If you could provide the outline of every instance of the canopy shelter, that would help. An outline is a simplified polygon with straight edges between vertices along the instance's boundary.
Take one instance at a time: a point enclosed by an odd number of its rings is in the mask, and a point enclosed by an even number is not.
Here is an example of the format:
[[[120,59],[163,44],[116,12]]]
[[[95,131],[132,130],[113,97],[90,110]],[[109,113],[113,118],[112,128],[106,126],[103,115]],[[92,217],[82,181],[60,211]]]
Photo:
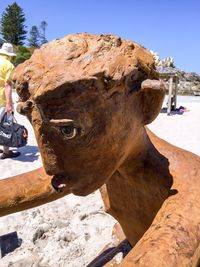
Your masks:
[[[165,81],[169,81],[168,99],[167,110],[167,115],[170,115],[171,113],[172,105],[174,105],[174,109],[178,108],[177,107],[177,96],[178,90],[179,76],[177,72],[173,71],[161,72],[159,70],[160,76],[160,78],[164,80]]]

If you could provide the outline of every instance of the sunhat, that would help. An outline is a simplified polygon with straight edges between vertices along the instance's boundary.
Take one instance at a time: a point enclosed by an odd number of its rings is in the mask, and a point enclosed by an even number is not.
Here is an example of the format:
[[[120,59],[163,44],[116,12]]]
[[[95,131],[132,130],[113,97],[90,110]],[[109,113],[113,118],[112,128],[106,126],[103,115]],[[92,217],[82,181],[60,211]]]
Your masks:
[[[3,43],[3,44],[0,50],[0,54],[11,56],[16,56],[16,54],[14,53],[12,44],[8,43]]]

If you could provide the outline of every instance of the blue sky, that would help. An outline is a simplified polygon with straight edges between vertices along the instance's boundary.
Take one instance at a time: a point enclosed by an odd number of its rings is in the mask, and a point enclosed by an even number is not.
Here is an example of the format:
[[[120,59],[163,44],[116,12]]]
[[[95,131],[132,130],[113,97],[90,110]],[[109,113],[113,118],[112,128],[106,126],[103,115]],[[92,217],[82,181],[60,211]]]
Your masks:
[[[47,35],[47,39],[50,41],[57,38],[60,38],[70,33],[83,32],[87,32],[96,34],[109,33],[115,34],[127,39],[135,41],[152,50],[159,52],[161,58],[169,56],[174,57],[175,65],[179,68],[186,71],[193,71],[200,74],[200,0],[194,0],[136,0],[75,0],[15,0],[25,13],[27,28],[28,32],[33,25],[39,26],[40,22],[44,20],[48,22]],[[15,2],[8,0],[0,0],[0,16],[7,6]]]

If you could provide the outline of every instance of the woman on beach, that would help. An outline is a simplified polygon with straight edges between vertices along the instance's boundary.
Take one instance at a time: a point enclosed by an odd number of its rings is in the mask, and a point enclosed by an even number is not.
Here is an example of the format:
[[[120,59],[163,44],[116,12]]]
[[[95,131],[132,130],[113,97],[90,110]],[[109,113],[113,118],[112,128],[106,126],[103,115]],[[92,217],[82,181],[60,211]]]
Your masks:
[[[6,111],[8,114],[13,112],[12,91],[12,82],[10,79],[11,72],[13,71],[14,67],[14,65],[10,62],[12,57],[17,55],[13,52],[13,46],[9,43],[4,43],[1,48],[0,51],[0,123]],[[20,156],[20,152],[14,152],[8,149],[10,148],[4,145],[3,150],[0,150],[0,154],[1,153],[0,159],[12,158]]]

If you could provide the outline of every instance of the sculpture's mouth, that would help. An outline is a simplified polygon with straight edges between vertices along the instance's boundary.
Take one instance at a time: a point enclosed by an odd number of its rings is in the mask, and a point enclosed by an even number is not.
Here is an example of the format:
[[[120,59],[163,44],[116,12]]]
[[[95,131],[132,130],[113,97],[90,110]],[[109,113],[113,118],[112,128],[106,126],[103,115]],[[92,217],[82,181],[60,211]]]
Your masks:
[[[59,193],[65,192],[67,189],[69,192],[70,186],[70,179],[64,175],[63,175],[57,174],[59,175],[54,175],[51,181],[52,187]]]

